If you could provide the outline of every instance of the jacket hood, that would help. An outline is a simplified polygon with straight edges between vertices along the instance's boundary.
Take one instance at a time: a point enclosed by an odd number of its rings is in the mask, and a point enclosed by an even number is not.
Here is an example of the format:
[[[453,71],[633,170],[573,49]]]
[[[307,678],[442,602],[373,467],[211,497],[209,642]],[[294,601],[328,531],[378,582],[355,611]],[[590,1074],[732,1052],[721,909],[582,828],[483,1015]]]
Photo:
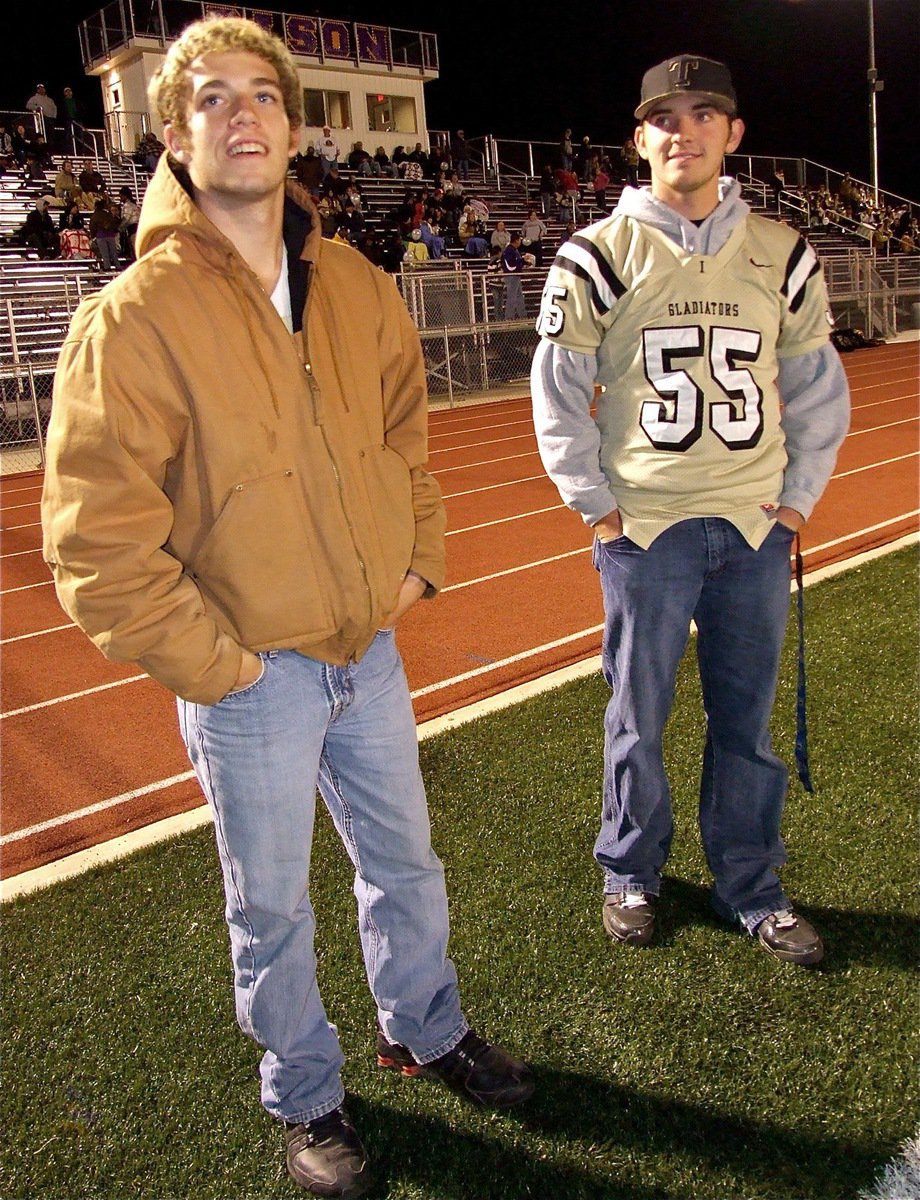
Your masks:
[[[192,184],[186,171],[164,152],[144,195],[136,239],[136,251],[138,258],[159,246],[170,237],[177,234],[194,239],[203,255],[219,266],[229,251],[236,252],[231,242],[204,214],[194,200]],[[301,225],[303,239],[300,257],[315,263],[320,253],[321,231],[319,218],[309,194],[296,183],[288,181],[286,185],[285,226],[286,236],[292,223]]]
[[[668,236],[683,248],[695,253],[714,253],[727,239],[732,229],[750,213],[750,206],[741,199],[741,187],[737,180],[723,176],[719,181],[719,203],[710,215],[698,226],[652,195],[651,189],[646,186],[641,188],[625,187],[616,208],[616,212],[651,225]]]

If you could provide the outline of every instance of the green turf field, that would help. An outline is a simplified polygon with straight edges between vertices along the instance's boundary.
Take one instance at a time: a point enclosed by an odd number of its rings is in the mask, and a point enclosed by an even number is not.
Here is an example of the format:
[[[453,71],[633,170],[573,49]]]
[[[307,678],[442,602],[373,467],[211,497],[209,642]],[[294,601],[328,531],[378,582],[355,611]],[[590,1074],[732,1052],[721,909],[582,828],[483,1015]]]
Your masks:
[[[809,589],[809,693],[815,796],[792,786],[786,813],[787,889],[826,934],[828,960],[814,971],[779,964],[708,913],[707,876],[695,826],[695,790],[702,726],[693,660],[685,660],[668,742],[678,826],[659,916],[661,938],[647,950],[611,946],[600,927],[599,873],[592,861],[601,767],[603,680],[585,679],[422,744],[436,845],[447,868],[453,927],[452,946],[468,1015],[476,1026],[533,1061],[540,1091],[517,1115],[481,1115],[430,1082],[406,1080],[373,1067],[374,1012],[362,974],[348,864],[327,818],[319,822],[313,884],[323,995],[344,1043],[351,1110],[385,1181],[374,1195],[395,1200],[794,1200],[855,1197],[917,1125],[917,644],[916,552],[909,549]],[[219,871],[209,828],[4,907],[1,1195],[6,1200],[256,1200],[303,1195],[285,1176],[280,1135],[258,1103],[257,1050],[235,1027]],[[777,748],[791,761],[796,694],[792,637],[775,721]]]

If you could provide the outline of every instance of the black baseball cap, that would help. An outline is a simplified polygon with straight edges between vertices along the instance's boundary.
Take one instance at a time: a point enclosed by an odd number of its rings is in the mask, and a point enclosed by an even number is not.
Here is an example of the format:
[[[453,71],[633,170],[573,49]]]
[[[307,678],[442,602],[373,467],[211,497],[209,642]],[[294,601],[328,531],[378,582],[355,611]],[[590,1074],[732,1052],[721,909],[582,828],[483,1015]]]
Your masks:
[[[737,112],[737,100],[728,67],[724,63],[697,55],[684,54],[669,58],[648,70],[643,76],[640,103],[633,115],[641,121],[656,104],[670,97],[688,92],[700,93],[731,115]]]

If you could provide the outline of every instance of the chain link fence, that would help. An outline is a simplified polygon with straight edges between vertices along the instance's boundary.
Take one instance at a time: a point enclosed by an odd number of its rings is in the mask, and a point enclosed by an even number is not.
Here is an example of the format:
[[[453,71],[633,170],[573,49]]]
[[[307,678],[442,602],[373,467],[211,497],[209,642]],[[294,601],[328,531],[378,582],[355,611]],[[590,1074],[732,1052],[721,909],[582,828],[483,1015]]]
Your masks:
[[[0,474],[9,474],[40,469],[44,464],[44,446],[51,409],[51,400],[56,359],[45,358],[27,362],[12,370],[0,373]]]

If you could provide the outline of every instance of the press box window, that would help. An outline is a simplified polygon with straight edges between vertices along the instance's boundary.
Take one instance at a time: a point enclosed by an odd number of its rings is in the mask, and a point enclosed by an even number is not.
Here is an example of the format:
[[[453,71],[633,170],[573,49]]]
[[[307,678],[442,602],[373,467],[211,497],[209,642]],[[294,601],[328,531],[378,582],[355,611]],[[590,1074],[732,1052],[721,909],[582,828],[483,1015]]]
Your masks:
[[[376,94],[367,94],[368,129],[372,132],[418,133],[415,99],[411,97]]]
[[[304,89],[305,122],[307,126],[322,127],[327,125],[331,128],[346,129],[352,126],[350,111],[349,94],[344,92]]]

